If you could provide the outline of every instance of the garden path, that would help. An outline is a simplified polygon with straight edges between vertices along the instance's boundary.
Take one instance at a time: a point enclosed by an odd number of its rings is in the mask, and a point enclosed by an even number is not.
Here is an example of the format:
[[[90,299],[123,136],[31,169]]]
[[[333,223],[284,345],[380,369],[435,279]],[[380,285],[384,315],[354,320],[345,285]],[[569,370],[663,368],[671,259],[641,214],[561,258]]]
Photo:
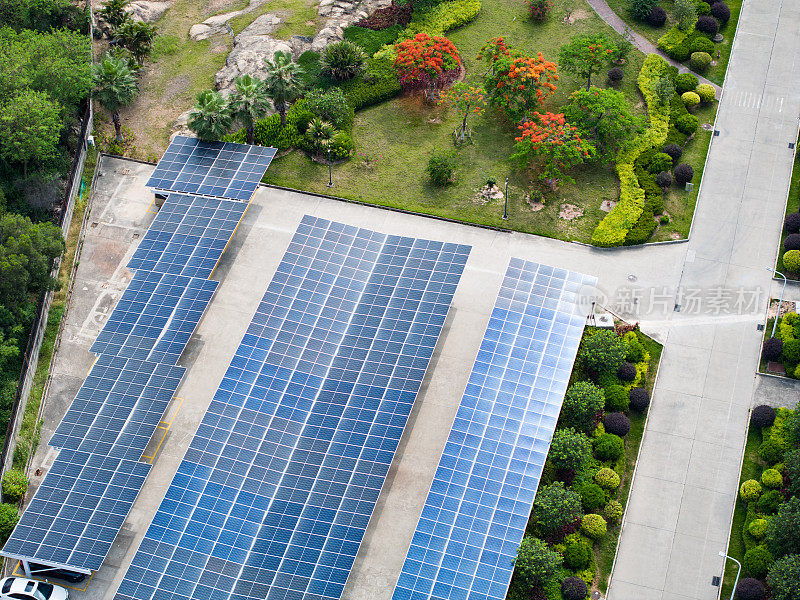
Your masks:
[[[654,53],[660,55],[671,64],[679,69],[680,73],[691,72],[687,67],[664,54],[657,47],[644,37],[629,28],[625,22],[609,7],[605,0],[586,0],[603,20],[620,34],[624,34],[627,28],[632,37],[634,46],[642,52],[646,54]],[[722,89],[720,86],[695,73],[692,73],[696,75],[701,83],[712,85],[717,93],[718,98]]]

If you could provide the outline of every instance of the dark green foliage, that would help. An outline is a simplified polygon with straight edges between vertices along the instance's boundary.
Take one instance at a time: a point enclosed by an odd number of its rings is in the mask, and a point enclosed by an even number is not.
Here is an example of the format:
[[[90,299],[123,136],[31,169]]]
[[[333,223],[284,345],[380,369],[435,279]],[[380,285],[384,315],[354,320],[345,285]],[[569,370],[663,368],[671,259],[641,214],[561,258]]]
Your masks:
[[[581,503],[584,511],[589,512],[602,508],[606,503],[606,498],[604,490],[599,485],[592,483],[584,483],[574,488],[579,494],[581,498]]]
[[[706,36],[704,34],[698,31],[693,31],[684,37],[681,37],[677,44],[673,45],[663,45],[660,40],[659,44],[659,48],[672,58],[680,62],[683,62],[689,59],[692,53],[692,47],[696,39]]]
[[[624,362],[617,370],[617,376],[623,381],[630,382],[635,381],[637,374],[636,366],[633,364],[628,362]]]
[[[306,108],[316,116],[325,121],[332,123],[336,129],[344,130],[348,130],[352,127],[354,116],[354,111],[340,88],[335,87],[324,91],[316,89],[307,94],[305,100]]]
[[[620,385],[612,385],[604,390],[605,402],[605,410],[610,412],[625,411],[629,406],[629,393],[627,389]]]
[[[656,183],[662,188],[669,188],[672,184],[672,175],[667,171],[659,173],[656,177]]]
[[[710,7],[709,3],[701,1],[697,3],[697,13],[699,16],[706,15],[710,14]]]
[[[566,600],[583,600],[588,594],[588,587],[585,581],[577,577],[568,577],[563,581],[561,588],[562,597]]]
[[[548,456],[556,468],[560,470],[571,470],[576,471],[580,469],[588,462],[591,457],[591,443],[586,435],[576,431],[571,428],[560,428],[556,430],[552,439]]]
[[[518,550],[515,566],[516,574],[530,587],[543,584],[551,580],[562,565],[562,556],[550,549],[545,542],[532,536],[525,536]]]
[[[323,51],[320,58],[321,74],[334,80],[340,81],[350,79],[360,73],[366,57],[361,47],[348,40],[341,40],[327,45]]]
[[[602,330],[584,340],[579,350],[578,357],[586,369],[593,372],[615,372],[625,360],[626,349],[622,338],[612,331]]]
[[[532,514],[532,519],[543,536],[549,538],[562,537],[567,528],[574,525],[583,515],[580,497],[577,493],[570,489],[566,488],[562,482],[558,481],[538,489],[534,503]]]
[[[671,156],[673,163],[680,159],[683,153],[683,150],[681,146],[674,144],[668,144],[663,148],[663,152]]]
[[[5,503],[0,505],[0,541],[5,542],[12,532],[19,519],[19,514],[17,505]]]
[[[784,360],[794,364],[800,362],[800,340],[796,339],[789,339],[784,343],[782,352]]]
[[[430,181],[434,186],[441,187],[445,187],[454,181],[455,173],[457,162],[455,156],[452,152],[438,152],[430,157],[426,169]]]
[[[696,30],[700,31],[712,37],[718,33],[719,29],[719,22],[712,16],[705,15],[699,17],[696,22],[695,25]]]
[[[783,558],[777,561],[773,564],[767,577],[767,582],[770,588],[772,600],[797,600],[800,596],[800,554],[794,554]]]
[[[609,70],[608,74],[608,78],[612,83],[616,83],[620,82],[623,78],[624,72],[620,67],[614,67]]]
[[[722,25],[725,25],[729,21],[730,17],[730,10],[728,6],[723,2],[715,2],[711,7],[711,14],[719,20]]]
[[[784,464],[789,481],[788,489],[791,495],[796,496],[800,496],[800,450],[794,449],[785,453],[783,458]]]
[[[648,168],[649,172],[653,174],[656,174],[661,172],[671,170],[673,161],[671,156],[663,152],[661,153],[656,153],[653,157]]]
[[[697,116],[689,114],[682,116],[676,121],[675,126],[680,132],[688,136],[696,132],[698,126],[699,120]]]
[[[656,0],[630,0],[629,5],[629,11],[632,17],[638,21],[645,22],[656,4]]]
[[[626,361],[633,363],[641,362],[645,359],[646,353],[645,349],[642,343],[640,342],[636,332],[632,331],[624,335],[623,338],[627,348],[626,357]]]
[[[402,90],[391,61],[384,57],[379,59],[373,58],[367,60],[362,74],[340,84],[341,88],[353,108],[357,111],[382,102],[397,96]]]
[[[580,381],[570,386],[567,391],[562,406],[559,421],[563,427],[571,427],[579,431],[588,432],[593,430],[599,418],[599,413],[603,410],[605,402],[603,391],[599,387],[588,381]]]
[[[754,408],[751,413],[751,417],[750,421],[752,426],[759,428],[771,426],[775,422],[776,414],[775,409],[768,405],[759,405]]]
[[[711,54],[715,52],[715,46],[713,42],[709,39],[704,37],[699,37],[693,41],[692,52],[705,52]]]
[[[692,167],[687,164],[683,163],[676,166],[673,170],[673,176],[677,184],[682,186],[686,183],[691,182],[694,176],[694,171]]]
[[[780,506],[777,515],[771,519],[767,534],[765,538],[766,544],[773,556],[779,558],[787,555],[800,553],[800,497],[793,497]]]
[[[690,73],[682,73],[677,76],[676,81],[676,90],[678,94],[682,94],[687,91],[693,91],[697,88],[699,81],[697,77]]]
[[[762,546],[755,546],[746,552],[742,560],[742,567],[745,574],[756,579],[763,579],[767,574],[770,568],[775,561],[772,555],[766,547]]]
[[[622,438],[616,435],[609,433],[604,433],[596,438],[593,442],[594,453],[597,458],[604,461],[616,461],[624,454],[624,442]]]
[[[361,47],[367,55],[371,56],[377,52],[382,46],[392,44],[396,41],[403,28],[401,24],[395,24],[384,29],[377,30],[356,26],[350,26],[344,29],[344,39],[352,42]]]
[[[783,496],[779,490],[771,490],[761,495],[761,496],[757,501],[757,508],[759,512],[766,515],[770,515],[776,513],[780,504],[783,502]]]
[[[647,21],[650,26],[659,28],[664,26],[666,22],[667,18],[667,13],[662,7],[658,6],[654,6],[647,17]]]
[[[88,27],[88,14],[67,0],[0,0],[0,24],[10,27],[18,31],[25,29],[47,32],[54,29],[69,29],[86,34]]]
[[[621,412],[617,412],[611,413],[605,415],[603,422],[606,432],[623,437],[630,431],[631,423],[627,416]]]
[[[28,480],[24,473],[18,470],[10,470],[3,474],[2,483],[2,488],[3,500],[10,503],[17,503],[26,493],[28,486]]]
[[[769,465],[773,465],[782,461],[786,448],[776,440],[768,439],[759,446],[758,453],[759,457],[766,463]]]
[[[629,395],[630,401],[630,408],[639,412],[644,412],[649,405],[650,399],[650,395],[647,389],[639,387],[631,388]]]

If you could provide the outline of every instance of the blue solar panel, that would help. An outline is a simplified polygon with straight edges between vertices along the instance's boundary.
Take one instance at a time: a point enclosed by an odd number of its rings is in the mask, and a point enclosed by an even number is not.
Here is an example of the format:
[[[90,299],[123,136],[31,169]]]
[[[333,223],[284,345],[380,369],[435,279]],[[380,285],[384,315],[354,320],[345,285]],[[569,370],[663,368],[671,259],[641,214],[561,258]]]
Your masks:
[[[159,190],[220,197],[243,201],[249,201],[277,151],[273,148],[222,142],[210,142],[177,135],[170,144],[147,183],[147,186]]]
[[[236,201],[176,194],[170,194],[152,223],[128,264],[130,270],[140,270],[203,278],[209,278],[247,207],[247,203]]]
[[[141,488],[150,466],[136,461],[115,459],[85,452],[63,450],[40,485],[3,550],[5,556],[27,559],[34,558],[37,562],[54,563],[84,570],[95,570],[99,568]]]
[[[293,238],[164,499],[117,592],[117,599],[146,600],[165,597],[208,600],[227,599],[339,598],[442,327],[469,251],[469,247],[378,233],[306,216]]]
[[[580,287],[595,285],[596,278],[512,258],[495,305],[393,595],[393,600],[501,600],[505,598],[518,548],[521,543],[587,316],[578,299]]]

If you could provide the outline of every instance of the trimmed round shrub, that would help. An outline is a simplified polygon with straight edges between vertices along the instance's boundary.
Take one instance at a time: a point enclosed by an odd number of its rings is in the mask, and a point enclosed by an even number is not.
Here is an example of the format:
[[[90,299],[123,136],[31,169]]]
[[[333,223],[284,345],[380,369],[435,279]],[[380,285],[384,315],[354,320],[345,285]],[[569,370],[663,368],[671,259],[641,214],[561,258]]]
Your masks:
[[[585,581],[578,577],[572,576],[567,578],[562,582],[561,589],[561,593],[564,600],[584,600],[588,594],[588,587]]]
[[[704,37],[698,37],[691,43],[691,52],[705,52],[710,55],[715,52],[715,46],[713,42],[708,38]]]
[[[681,94],[688,91],[694,91],[697,87],[699,83],[699,79],[694,75],[690,73],[681,73],[676,78],[676,89],[677,93]]]
[[[624,513],[624,510],[620,502],[616,500],[610,500],[606,506],[603,512],[604,516],[608,522],[617,523],[622,517]]]
[[[763,538],[766,534],[768,527],[768,519],[758,518],[750,522],[748,526],[748,531],[754,538],[759,539]]]
[[[796,233],[800,232],[800,213],[790,213],[786,215],[784,223],[784,231],[791,233]]]
[[[692,91],[688,91],[681,95],[681,99],[687,108],[691,108],[696,106],[700,104],[700,97],[696,92]]]
[[[688,114],[684,114],[676,119],[675,125],[676,129],[687,136],[695,133],[698,127],[699,121],[698,117],[696,115]]]
[[[617,67],[612,67],[608,72],[608,79],[613,83],[617,83],[623,79],[624,72],[621,68]]]
[[[740,580],[736,587],[735,594],[735,598],[738,600],[763,600],[766,593],[765,589],[762,583],[756,579],[752,578],[745,578]]]
[[[650,404],[650,395],[647,389],[640,387],[636,387],[631,389],[629,393],[630,403],[630,408],[639,412],[644,412]]]
[[[3,500],[12,503],[16,503],[23,498],[28,488],[29,482],[25,474],[21,471],[15,469],[7,471],[3,476],[2,481],[2,492]]]
[[[661,188],[667,188],[671,186],[673,181],[672,175],[666,171],[661,171],[656,177],[656,184]]]
[[[783,346],[783,356],[786,362],[793,363],[800,363],[800,340],[792,338],[787,340],[786,341]]]
[[[340,40],[332,43],[325,47],[321,54],[320,61],[322,75],[337,80],[344,80],[349,79],[360,73],[366,57],[361,47],[348,40]]]
[[[629,392],[624,386],[614,384],[608,387],[604,390],[605,402],[605,410],[609,412],[614,412],[625,411],[629,405]]]
[[[779,360],[782,354],[782,349],[783,345],[781,340],[775,336],[765,341],[762,348],[762,358],[768,361],[775,361]]]
[[[624,442],[622,438],[616,435],[609,433],[604,433],[595,439],[593,445],[594,453],[597,458],[604,461],[616,461],[624,454]]]
[[[742,562],[742,566],[745,573],[757,579],[761,579],[765,578],[770,568],[774,562],[774,559],[770,552],[763,546],[756,546],[747,551],[744,556]]]
[[[691,182],[694,176],[694,171],[692,167],[687,164],[683,163],[676,166],[673,170],[673,176],[677,184],[682,186],[686,183]]]
[[[654,27],[662,27],[665,25],[667,18],[667,14],[665,10],[661,7],[656,5],[652,9],[647,17],[648,24]]]
[[[713,37],[719,32],[719,22],[712,16],[704,15],[697,18],[695,25],[695,29]]]
[[[613,469],[606,467],[602,468],[595,474],[594,479],[598,486],[605,489],[609,489],[609,490],[618,488],[621,483],[620,476]]]
[[[626,381],[631,382],[635,380],[637,375],[637,371],[635,365],[629,362],[625,362],[619,367],[617,371],[617,375],[622,381]]]
[[[616,412],[605,415],[603,422],[606,432],[623,437],[630,431],[631,423],[627,416],[621,412]]]
[[[800,233],[792,233],[787,236],[784,240],[784,250],[788,251],[791,250],[800,250]]]
[[[591,551],[588,545],[583,542],[579,542],[575,543],[568,543],[565,548],[563,556],[565,566],[575,571],[585,569],[589,562],[589,552]]]
[[[450,153],[439,153],[430,157],[426,170],[432,184],[438,187],[444,187],[453,182],[455,177],[456,161],[455,157]]]
[[[787,270],[791,272],[796,273],[800,272],[800,250],[791,250],[784,253],[783,260],[784,266]]]
[[[754,479],[750,479],[742,483],[739,491],[741,500],[747,503],[757,500],[761,494],[762,488],[759,482]]]
[[[778,510],[778,508],[783,501],[783,496],[779,490],[770,490],[763,494],[758,500],[756,505],[760,513],[768,515],[775,514]]]
[[[710,4],[702,1],[697,3],[696,11],[698,16],[710,14]]]
[[[706,103],[713,102],[716,97],[716,93],[714,88],[712,85],[703,83],[697,86],[695,92],[700,96],[701,102]]]
[[[0,505],[0,540],[5,541],[11,534],[19,519],[19,512],[16,504],[4,503]]]
[[[726,3],[719,1],[721,2],[715,2],[711,7],[711,14],[720,21],[721,24],[724,25],[729,21],[731,13],[729,8]]]
[[[584,511],[589,512],[599,509],[605,506],[606,502],[606,498],[605,493],[601,487],[594,483],[584,483],[574,488],[581,498],[581,503]]]
[[[668,144],[663,148],[662,152],[668,154],[672,159],[674,164],[677,160],[681,158],[683,151],[682,147],[678,145],[673,143],[674,144]]]
[[[698,72],[702,72],[706,70],[710,65],[712,61],[712,58],[710,54],[706,52],[693,52],[690,57],[690,65],[693,70]]]
[[[759,446],[758,451],[759,456],[763,461],[769,465],[773,465],[783,460],[783,456],[786,450],[784,446],[772,439],[768,439]]]
[[[664,152],[654,154],[648,166],[648,171],[654,174],[671,169],[673,164],[672,157]]]
[[[607,524],[604,518],[597,514],[586,514],[582,519],[580,529],[589,538],[596,540],[602,537],[607,532]]]
[[[773,407],[766,405],[759,405],[752,410],[750,422],[752,426],[760,428],[770,426],[774,423],[776,415],[775,409]]]
[[[761,479],[761,483],[764,488],[773,489],[780,489],[783,485],[783,478],[781,472],[773,468],[768,468],[762,474]]]

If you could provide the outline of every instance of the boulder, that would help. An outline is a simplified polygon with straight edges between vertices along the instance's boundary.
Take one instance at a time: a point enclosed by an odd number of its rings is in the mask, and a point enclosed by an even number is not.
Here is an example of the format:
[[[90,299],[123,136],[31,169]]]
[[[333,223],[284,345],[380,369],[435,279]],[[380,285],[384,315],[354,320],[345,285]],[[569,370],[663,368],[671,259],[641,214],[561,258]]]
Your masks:
[[[130,2],[126,9],[131,15],[134,20],[147,23],[151,23],[157,20],[163,15],[166,10],[172,6],[172,1],[167,1],[135,0]]]

